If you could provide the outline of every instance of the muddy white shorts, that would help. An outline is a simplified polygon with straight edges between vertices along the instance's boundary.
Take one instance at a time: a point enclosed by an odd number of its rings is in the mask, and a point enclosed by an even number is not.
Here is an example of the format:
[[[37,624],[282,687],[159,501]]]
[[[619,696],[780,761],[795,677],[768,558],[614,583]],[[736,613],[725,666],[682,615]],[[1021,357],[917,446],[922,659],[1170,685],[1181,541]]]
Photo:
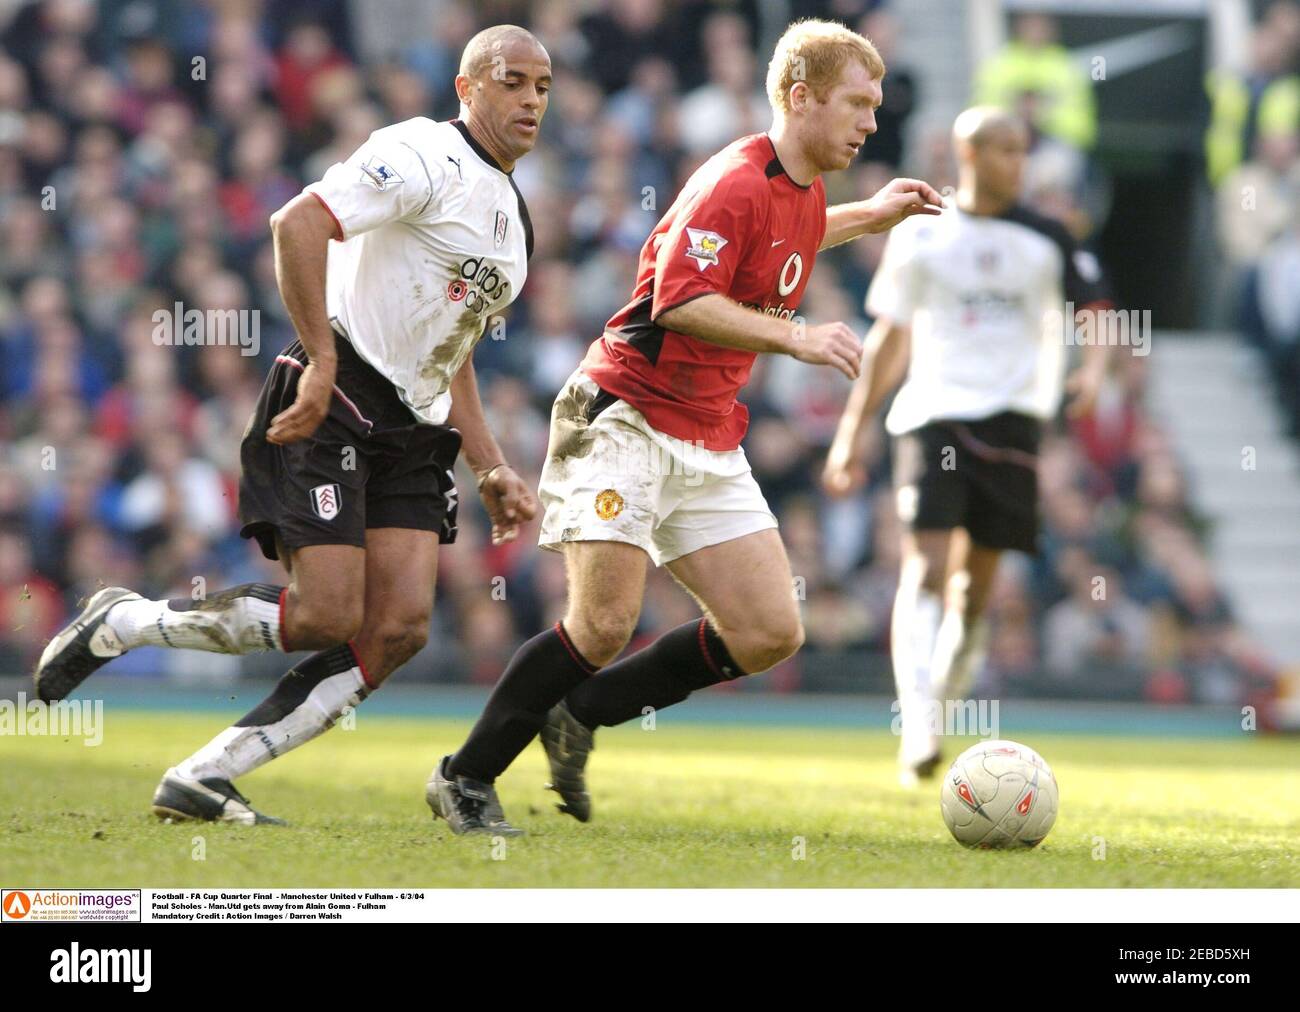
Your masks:
[[[562,543],[578,541],[618,541],[642,547],[658,566],[703,548],[778,526],[754,478],[743,450],[711,451],[699,444],[670,437],[650,426],[642,414],[630,405],[605,393],[579,370],[570,377],[554,404],[547,457],[540,480],[539,499],[544,512],[539,544],[556,551]]]

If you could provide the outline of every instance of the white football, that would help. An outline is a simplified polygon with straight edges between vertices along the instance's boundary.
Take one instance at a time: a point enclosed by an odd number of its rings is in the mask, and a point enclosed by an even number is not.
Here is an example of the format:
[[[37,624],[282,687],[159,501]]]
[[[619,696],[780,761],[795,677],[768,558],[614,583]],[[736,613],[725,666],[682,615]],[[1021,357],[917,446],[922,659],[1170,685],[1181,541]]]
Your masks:
[[[955,838],[966,847],[989,849],[1033,847],[1044,839],[1055,822],[1059,799],[1057,783],[1047,762],[1035,751],[1014,741],[991,740],[978,743],[957,757],[946,774],[941,791],[941,810],[945,822]]]

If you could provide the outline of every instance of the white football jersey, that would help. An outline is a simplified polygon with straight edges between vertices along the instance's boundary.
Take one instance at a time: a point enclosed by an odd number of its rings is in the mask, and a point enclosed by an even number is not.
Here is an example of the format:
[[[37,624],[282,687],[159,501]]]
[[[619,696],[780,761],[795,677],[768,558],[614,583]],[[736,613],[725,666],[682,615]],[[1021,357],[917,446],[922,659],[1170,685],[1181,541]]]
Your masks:
[[[419,421],[444,424],[451,406],[450,383],[479,340],[490,317],[512,303],[523,286],[533,242],[527,208],[512,179],[459,121],[438,122],[418,117],[377,130],[347,161],[332,165],[321,180],[306,187],[334,215],[344,239],[328,246],[327,307],[332,325],[351,341],[361,358],[391,381]]]
[[[871,315],[911,325],[910,369],[886,419],[886,429],[896,436],[938,419],[977,420],[1010,410],[1045,419],[1054,415],[1061,399],[1067,351],[1063,318],[1067,298],[1078,308],[1107,301],[1104,283],[1095,256],[1079,247],[1061,224],[1017,205],[999,216],[978,216],[950,207],[941,215],[911,217],[893,229],[867,295],[866,308]]]

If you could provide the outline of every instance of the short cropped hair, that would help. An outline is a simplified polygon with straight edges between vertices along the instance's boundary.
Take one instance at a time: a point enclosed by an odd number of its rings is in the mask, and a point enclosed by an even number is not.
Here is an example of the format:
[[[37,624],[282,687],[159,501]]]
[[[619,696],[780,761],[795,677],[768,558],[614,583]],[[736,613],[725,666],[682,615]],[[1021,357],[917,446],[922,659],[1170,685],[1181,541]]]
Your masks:
[[[839,82],[845,66],[852,58],[860,61],[873,80],[883,78],[886,68],[878,51],[868,39],[839,23],[814,19],[806,19],[792,23],[777,42],[767,73],[766,88],[773,110],[779,113],[789,113],[789,90],[799,80],[805,81],[819,100],[825,100],[831,89]]]
[[[501,47],[508,42],[519,40],[526,40],[541,48],[540,42],[529,31],[518,26],[506,24],[489,27],[481,31],[469,40],[463,51],[459,71],[461,75],[473,78],[491,66]]]

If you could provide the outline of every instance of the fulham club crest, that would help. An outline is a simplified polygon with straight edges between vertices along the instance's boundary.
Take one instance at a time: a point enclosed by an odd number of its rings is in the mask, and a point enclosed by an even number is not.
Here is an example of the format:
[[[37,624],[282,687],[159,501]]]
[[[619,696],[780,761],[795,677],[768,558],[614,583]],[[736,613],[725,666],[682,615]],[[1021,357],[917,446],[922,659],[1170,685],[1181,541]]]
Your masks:
[[[500,210],[496,210],[496,216],[494,234],[494,248],[499,249],[503,244],[506,238],[508,223],[508,219],[505,213]]]
[[[325,484],[313,488],[310,493],[314,512],[324,520],[331,520],[338,515],[341,508],[340,488],[338,484]]]

